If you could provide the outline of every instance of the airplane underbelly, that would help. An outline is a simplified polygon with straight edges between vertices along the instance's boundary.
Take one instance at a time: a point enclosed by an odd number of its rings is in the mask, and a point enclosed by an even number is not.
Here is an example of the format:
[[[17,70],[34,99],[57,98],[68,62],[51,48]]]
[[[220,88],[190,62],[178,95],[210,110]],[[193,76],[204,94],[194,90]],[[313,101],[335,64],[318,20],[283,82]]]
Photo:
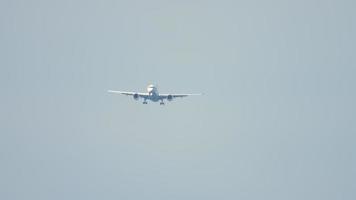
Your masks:
[[[150,100],[154,102],[156,102],[160,100],[159,96],[157,95],[152,95],[151,97],[150,95]]]

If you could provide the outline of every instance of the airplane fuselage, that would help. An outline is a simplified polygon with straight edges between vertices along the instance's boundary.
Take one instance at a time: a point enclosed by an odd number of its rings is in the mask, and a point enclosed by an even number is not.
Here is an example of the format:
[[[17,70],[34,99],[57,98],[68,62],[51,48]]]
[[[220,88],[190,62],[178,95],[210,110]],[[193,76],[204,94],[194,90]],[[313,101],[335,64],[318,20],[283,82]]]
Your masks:
[[[149,95],[148,94],[147,99],[152,100],[150,101],[156,102],[162,99],[159,95],[159,93],[157,89],[158,88],[153,85],[149,85],[147,88],[147,91]],[[146,101],[146,98],[145,99]]]

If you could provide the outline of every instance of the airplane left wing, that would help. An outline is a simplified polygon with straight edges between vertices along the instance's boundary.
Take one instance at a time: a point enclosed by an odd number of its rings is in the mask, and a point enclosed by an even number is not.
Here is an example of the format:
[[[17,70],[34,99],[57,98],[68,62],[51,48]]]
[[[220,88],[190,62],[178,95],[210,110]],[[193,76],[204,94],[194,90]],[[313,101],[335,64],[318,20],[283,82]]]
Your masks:
[[[179,97],[181,98],[189,96],[194,96],[203,95],[199,93],[200,94],[160,94],[159,96],[164,99],[173,100],[171,99]]]

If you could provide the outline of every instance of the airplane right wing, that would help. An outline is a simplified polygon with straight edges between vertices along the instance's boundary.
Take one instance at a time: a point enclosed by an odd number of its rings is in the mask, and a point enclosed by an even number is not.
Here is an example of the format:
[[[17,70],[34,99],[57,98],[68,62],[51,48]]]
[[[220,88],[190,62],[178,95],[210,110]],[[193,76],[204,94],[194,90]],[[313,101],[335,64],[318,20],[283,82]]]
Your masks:
[[[140,93],[132,92],[120,91],[108,90],[109,93],[120,94],[126,95],[129,96],[134,96],[135,98],[142,97],[140,98],[144,98],[150,95],[147,93]]]

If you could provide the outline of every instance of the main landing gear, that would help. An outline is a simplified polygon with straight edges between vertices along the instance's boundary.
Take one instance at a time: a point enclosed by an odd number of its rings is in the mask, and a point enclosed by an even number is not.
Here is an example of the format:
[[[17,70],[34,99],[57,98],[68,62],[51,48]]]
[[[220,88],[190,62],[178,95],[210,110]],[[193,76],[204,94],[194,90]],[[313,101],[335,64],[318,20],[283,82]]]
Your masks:
[[[148,104],[145,100],[143,103],[144,104]]]
[[[161,99],[160,105],[165,105],[164,101]]]

